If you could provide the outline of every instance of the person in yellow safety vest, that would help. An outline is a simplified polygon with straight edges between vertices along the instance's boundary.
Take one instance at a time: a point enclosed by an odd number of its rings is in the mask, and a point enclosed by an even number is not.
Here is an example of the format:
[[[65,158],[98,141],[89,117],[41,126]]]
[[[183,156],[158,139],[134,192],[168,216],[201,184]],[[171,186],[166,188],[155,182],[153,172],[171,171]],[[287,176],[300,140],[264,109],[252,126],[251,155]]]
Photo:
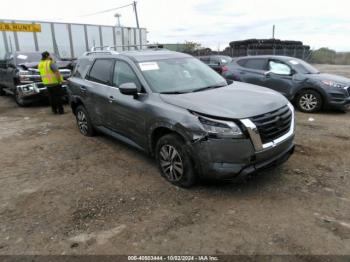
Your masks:
[[[63,99],[64,91],[62,87],[62,83],[64,82],[63,78],[60,73],[57,66],[51,57],[49,52],[46,51],[42,53],[42,59],[39,64],[38,67],[42,80],[43,84],[47,87],[48,94],[51,107],[54,114],[64,114]]]

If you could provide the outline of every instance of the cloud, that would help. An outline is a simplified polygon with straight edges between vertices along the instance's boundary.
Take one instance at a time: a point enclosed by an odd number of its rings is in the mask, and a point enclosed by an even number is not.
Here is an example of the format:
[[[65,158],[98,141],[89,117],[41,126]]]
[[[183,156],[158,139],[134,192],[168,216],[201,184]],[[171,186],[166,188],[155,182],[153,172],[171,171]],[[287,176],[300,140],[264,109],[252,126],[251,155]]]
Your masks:
[[[223,48],[228,45],[230,41],[248,38],[271,38],[272,25],[276,24],[276,37],[283,39],[300,40],[315,48],[326,46],[341,51],[350,50],[350,18],[347,0],[321,0],[315,1],[295,0],[291,1],[269,0],[264,1],[252,0],[138,0],[138,6],[139,18],[141,27],[145,27],[149,30],[148,38],[150,42],[178,43],[186,40],[199,42],[204,46],[217,48],[218,44]],[[105,14],[87,17],[81,17],[86,14],[130,3],[130,0],[105,0],[93,1],[88,4],[82,0],[60,0],[60,4],[44,13],[42,8],[36,8],[41,5],[41,0],[17,0],[16,5],[2,5],[0,12],[0,17],[4,18],[38,20],[55,20],[85,23],[93,23],[114,25],[116,21],[113,14],[117,12],[122,15],[121,20],[122,25],[129,26],[135,26],[135,18],[132,7],[129,7]]]

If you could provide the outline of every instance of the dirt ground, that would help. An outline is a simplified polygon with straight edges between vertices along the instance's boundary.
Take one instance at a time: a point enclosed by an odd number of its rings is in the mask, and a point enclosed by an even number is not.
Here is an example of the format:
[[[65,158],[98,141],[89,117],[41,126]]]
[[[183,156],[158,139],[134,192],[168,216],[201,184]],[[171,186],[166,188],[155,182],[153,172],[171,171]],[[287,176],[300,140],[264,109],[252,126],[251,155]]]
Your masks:
[[[69,112],[62,116],[53,116],[47,106],[33,106],[29,108],[18,108],[10,97],[0,97],[0,254],[250,254],[350,254],[350,112],[323,112],[315,115],[297,113],[296,152],[288,162],[274,170],[261,173],[248,181],[239,183],[203,183],[189,190],[174,187],[161,178],[154,161],[136,150],[106,136],[87,138],[79,134],[73,115]],[[323,71],[336,72],[350,77],[350,67],[320,66]]]

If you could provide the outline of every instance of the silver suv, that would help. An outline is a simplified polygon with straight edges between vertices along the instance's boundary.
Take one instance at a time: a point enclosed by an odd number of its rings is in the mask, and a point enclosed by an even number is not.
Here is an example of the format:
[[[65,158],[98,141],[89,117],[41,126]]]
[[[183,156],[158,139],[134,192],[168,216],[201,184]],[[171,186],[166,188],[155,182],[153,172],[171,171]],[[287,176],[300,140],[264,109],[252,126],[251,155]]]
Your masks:
[[[79,59],[73,75],[69,80],[68,92],[71,106],[81,133],[86,136],[92,136],[97,131],[107,134],[150,154],[156,158],[161,173],[165,179],[176,185],[184,187],[192,186],[201,175],[223,179],[232,179],[238,176],[251,174],[259,170],[279,164],[287,160],[294,150],[293,140],[294,136],[294,109],[287,99],[275,91],[258,86],[237,82],[228,84],[224,78],[196,58],[182,53],[154,49],[156,50],[133,51],[118,53],[110,51],[90,52]]]

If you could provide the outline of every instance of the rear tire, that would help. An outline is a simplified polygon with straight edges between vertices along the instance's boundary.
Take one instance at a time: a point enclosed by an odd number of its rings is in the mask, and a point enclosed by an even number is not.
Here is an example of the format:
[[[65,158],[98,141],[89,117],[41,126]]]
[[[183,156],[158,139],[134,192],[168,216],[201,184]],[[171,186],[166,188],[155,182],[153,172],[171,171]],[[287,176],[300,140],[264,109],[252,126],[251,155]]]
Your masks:
[[[177,186],[181,187],[188,188],[194,185],[196,181],[196,177],[192,161],[189,154],[185,149],[185,144],[179,136],[175,134],[169,134],[160,138],[157,143],[155,151],[156,159],[158,163],[158,166],[163,177],[169,182]]]
[[[75,113],[76,117],[77,125],[81,134],[85,136],[91,137],[95,135],[95,132],[92,123],[88,114],[84,106],[81,105],[76,108]]]
[[[316,91],[312,90],[304,90],[297,96],[296,103],[298,109],[303,112],[308,113],[313,113],[317,112],[321,110],[323,104],[323,100],[321,95]]]

